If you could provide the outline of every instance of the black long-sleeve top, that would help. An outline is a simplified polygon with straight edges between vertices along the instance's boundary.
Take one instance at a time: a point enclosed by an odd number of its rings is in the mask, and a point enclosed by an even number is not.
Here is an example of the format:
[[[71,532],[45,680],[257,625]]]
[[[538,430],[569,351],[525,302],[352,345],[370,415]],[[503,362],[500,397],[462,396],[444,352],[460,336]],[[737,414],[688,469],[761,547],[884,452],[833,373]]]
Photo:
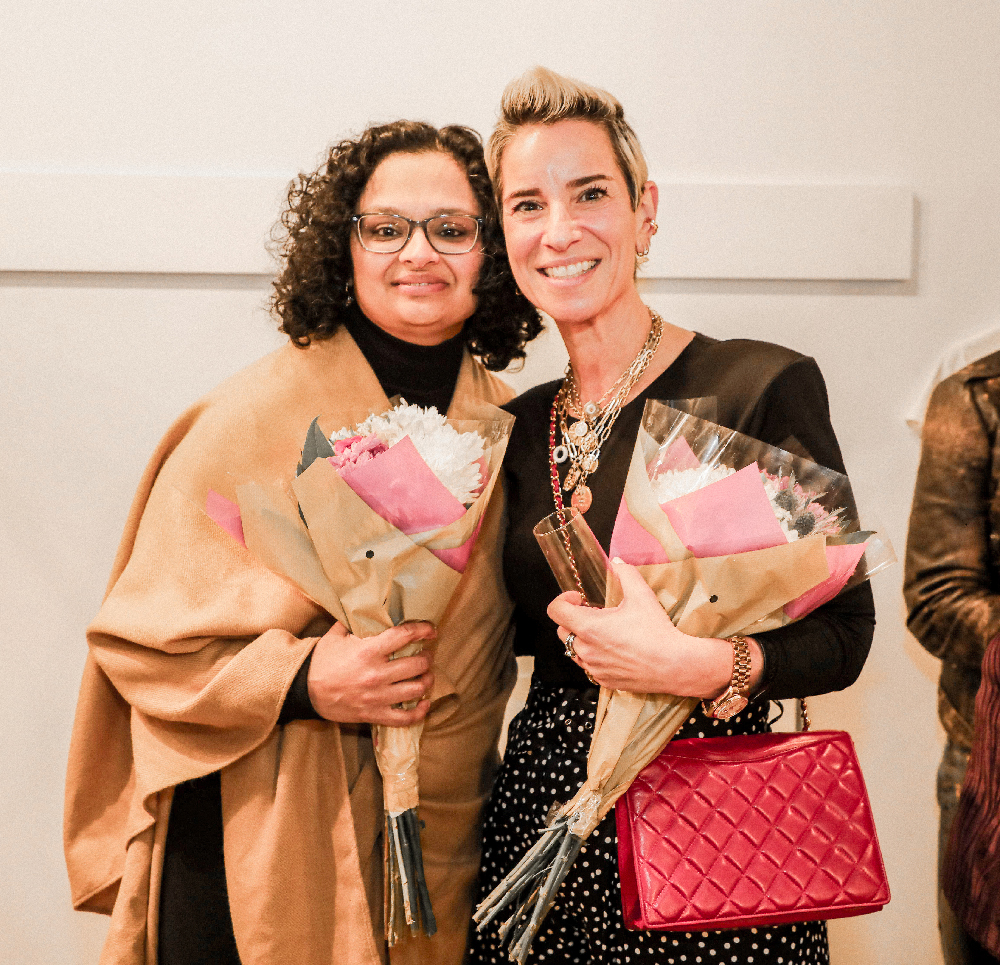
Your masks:
[[[697,334],[676,360],[640,395],[623,408],[601,452],[598,468],[587,480],[594,499],[585,519],[607,552],[646,400],[715,399],[717,423],[807,458],[841,473],[846,471],[831,421],[825,384],[815,360],[779,346],[753,340],[717,340]],[[535,656],[535,679],[557,685],[588,687],[584,673],[566,654],[545,608],[560,590],[534,538],[532,526],[554,510],[548,451],[550,408],[559,384],[553,381],[529,390],[506,407],[517,417],[504,465],[509,524],[504,553],[505,582],[515,603],[516,653]],[[871,646],[875,622],[873,597],[868,582],[844,592],[797,623],[755,635],[765,655],[763,690],[771,698],[806,696],[845,688],[858,677]]]

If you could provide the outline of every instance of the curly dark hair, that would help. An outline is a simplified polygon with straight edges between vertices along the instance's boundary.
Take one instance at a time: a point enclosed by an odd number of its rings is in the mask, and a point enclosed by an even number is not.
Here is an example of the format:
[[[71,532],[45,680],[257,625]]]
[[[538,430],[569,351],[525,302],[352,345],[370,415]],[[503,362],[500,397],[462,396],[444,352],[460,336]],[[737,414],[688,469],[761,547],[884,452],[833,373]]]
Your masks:
[[[288,187],[288,208],[282,216],[276,240],[285,265],[275,284],[270,307],[281,320],[280,328],[300,348],[332,336],[343,322],[353,270],[350,246],[351,218],[368,181],[378,164],[393,153],[445,152],[456,160],[467,176],[483,217],[483,264],[476,287],[477,308],[463,328],[468,349],[490,370],[503,370],[511,361],[525,358],[524,345],[542,331],[538,312],[517,289],[507,258],[501,226],[487,169],[481,137],[468,127],[453,125],[438,129],[426,123],[403,120],[370,127],[355,139],[346,139],[333,146],[317,172],[302,174]]]

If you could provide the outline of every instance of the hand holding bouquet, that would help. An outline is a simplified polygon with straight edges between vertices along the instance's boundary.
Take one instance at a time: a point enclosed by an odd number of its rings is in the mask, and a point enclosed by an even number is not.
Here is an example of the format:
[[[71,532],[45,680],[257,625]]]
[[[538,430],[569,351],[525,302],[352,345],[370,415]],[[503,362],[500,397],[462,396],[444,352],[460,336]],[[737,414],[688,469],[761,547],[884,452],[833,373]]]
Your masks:
[[[717,638],[761,632],[796,620],[893,561],[892,549],[875,533],[861,531],[847,477],[753,439],[652,401],[646,405],[611,542],[612,555],[635,565],[678,631],[694,637]],[[638,693],[601,687],[585,782],[574,797],[555,811],[540,839],[475,912],[480,929],[506,909],[513,911],[499,930],[513,961],[524,963],[534,936],[583,843],[638,774],[689,717],[698,700],[665,693]],[[622,588],[608,566],[608,586],[599,595],[612,608],[622,601]],[[632,584],[626,588],[635,598],[649,592]],[[568,582],[564,590],[580,589]]]
[[[288,579],[358,638],[372,636],[407,621],[439,622],[467,564],[505,452],[513,417],[484,403],[474,420],[455,421],[401,401],[391,409],[326,437],[315,420],[308,431],[295,477],[286,485],[252,481],[236,487],[238,506],[212,493],[205,509],[265,565]],[[386,817],[386,936],[393,945],[405,929],[433,934],[436,928],[423,874],[417,813],[419,744],[422,722],[408,727],[374,726],[376,758],[382,774]],[[410,655],[423,646],[419,639],[393,654],[394,659]]]

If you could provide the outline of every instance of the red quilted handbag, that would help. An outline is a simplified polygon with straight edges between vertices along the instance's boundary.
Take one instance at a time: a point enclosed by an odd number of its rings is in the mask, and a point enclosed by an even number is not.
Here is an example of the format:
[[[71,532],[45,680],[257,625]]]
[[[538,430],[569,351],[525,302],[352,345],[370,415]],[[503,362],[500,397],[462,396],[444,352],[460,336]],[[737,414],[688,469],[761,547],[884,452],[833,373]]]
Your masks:
[[[850,736],[838,730],[791,734],[766,734],[673,741],[641,772],[616,806],[619,860],[624,917],[627,928],[684,931],[743,927],[859,915],[879,910],[889,901],[890,895],[867,794]]]

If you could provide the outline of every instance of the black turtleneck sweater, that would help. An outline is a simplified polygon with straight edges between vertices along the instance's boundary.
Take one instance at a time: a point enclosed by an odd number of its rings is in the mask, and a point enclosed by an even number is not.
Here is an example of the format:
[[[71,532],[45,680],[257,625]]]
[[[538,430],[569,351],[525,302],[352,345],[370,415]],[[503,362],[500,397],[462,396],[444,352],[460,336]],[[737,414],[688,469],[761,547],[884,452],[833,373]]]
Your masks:
[[[161,883],[158,958],[160,965],[190,965],[209,960],[215,965],[240,965],[230,915],[224,865],[220,775],[216,772],[176,786],[170,814]],[[402,396],[407,402],[448,412],[464,354],[465,339],[462,333],[436,346],[415,345],[394,337],[370,321],[355,307],[346,318],[346,327],[365,356],[387,397]],[[320,719],[309,700],[307,683],[311,651],[293,682],[279,716],[279,726],[297,719]]]
[[[387,397],[402,396],[408,403],[428,407],[433,406],[445,414],[449,408],[463,358],[465,337],[462,332],[450,339],[437,345],[426,346],[413,344],[390,335],[371,321],[355,308],[346,318],[346,328],[367,359]]]

